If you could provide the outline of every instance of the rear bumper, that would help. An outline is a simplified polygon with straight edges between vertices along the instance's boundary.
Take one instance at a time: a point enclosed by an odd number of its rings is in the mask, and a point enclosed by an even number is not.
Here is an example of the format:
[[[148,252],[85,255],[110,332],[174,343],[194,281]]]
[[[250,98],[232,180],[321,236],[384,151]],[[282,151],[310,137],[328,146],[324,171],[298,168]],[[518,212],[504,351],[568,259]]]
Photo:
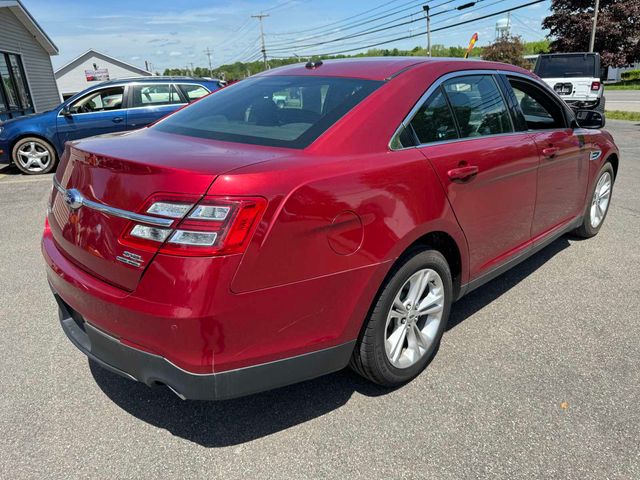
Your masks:
[[[309,353],[249,367],[208,374],[197,374],[185,371],[163,357],[125,345],[116,338],[103,332],[83,319],[81,315],[71,309],[54,291],[54,295],[58,304],[60,322],[65,333],[75,346],[91,359],[105,368],[126,378],[144,383],[150,386],[163,384],[167,386],[183,399],[200,400],[221,400],[244,396],[310,379],[342,369],[347,365],[356,341]]]
[[[566,100],[566,103],[571,107],[575,109],[594,109],[598,107],[602,103],[604,103],[604,97],[602,96],[595,99],[571,100]]]

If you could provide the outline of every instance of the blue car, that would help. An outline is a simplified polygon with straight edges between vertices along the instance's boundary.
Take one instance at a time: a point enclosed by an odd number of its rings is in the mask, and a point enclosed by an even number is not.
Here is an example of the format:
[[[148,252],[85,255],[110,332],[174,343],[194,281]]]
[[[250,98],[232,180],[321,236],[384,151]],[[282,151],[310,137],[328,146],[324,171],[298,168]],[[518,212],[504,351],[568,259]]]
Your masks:
[[[52,171],[55,167],[67,141],[102,134],[141,128],[170,113],[182,106],[220,88],[222,84],[217,80],[157,76],[107,81],[78,93],[54,109],[49,111],[17,118],[0,123],[0,163],[13,163],[25,174],[42,174]]]

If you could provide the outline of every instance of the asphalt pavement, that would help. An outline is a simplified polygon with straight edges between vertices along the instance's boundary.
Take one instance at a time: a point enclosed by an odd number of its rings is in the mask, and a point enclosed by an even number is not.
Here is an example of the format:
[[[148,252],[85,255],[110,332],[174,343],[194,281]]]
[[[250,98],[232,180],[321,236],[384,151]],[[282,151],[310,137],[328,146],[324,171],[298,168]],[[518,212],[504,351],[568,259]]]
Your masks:
[[[608,90],[605,85],[604,95],[606,99],[605,108],[607,110],[616,110],[634,112],[640,112],[640,90]]]
[[[93,366],[67,339],[58,325],[56,308],[45,279],[39,241],[51,177],[20,177],[13,168],[0,174],[0,479],[88,478],[255,479],[278,478],[494,478],[631,479],[640,477],[640,123],[610,121],[608,125],[623,151],[610,212],[598,237],[583,241],[564,236],[527,261],[456,303],[437,357],[423,374],[405,387],[390,391],[372,385],[347,370],[308,382],[241,399],[218,403],[186,402],[165,390],[153,390]]]

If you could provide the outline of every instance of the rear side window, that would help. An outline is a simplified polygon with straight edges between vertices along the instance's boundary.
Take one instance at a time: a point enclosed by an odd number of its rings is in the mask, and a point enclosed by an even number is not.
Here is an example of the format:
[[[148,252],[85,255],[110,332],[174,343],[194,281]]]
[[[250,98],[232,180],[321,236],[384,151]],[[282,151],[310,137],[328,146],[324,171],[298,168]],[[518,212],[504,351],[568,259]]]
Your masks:
[[[542,78],[571,77],[598,77],[598,73],[596,70],[596,60],[595,55],[582,54],[584,55],[558,55],[542,56],[538,58],[535,68],[535,73]]]
[[[421,144],[445,140],[458,138],[454,119],[446,99],[442,90],[439,87],[425,102],[415,115],[411,122],[411,126],[415,132]]]
[[[134,85],[131,87],[132,91],[132,107],[157,106],[183,103],[178,92],[174,86],[169,84],[150,84],[144,85]]]
[[[473,137],[506,133],[513,131],[509,114],[504,100],[494,79],[491,75],[472,75],[468,76],[458,77],[446,81],[443,86],[454,113],[461,138]]]
[[[165,132],[204,138],[269,146],[305,148],[351,109],[380,86],[384,82],[352,78],[292,76],[266,76],[248,79],[221,90],[179,111],[152,127]]]
[[[179,86],[182,91],[186,97],[190,102],[201,98],[206,95],[210,92],[201,85],[193,84],[183,84]]]

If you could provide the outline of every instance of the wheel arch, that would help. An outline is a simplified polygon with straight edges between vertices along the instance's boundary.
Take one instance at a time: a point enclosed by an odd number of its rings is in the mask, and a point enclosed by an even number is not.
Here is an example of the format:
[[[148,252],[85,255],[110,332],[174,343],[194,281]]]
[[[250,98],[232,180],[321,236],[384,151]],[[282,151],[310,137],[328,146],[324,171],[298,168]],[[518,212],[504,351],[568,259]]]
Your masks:
[[[617,154],[616,153],[612,153],[605,159],[604,163],[608,163],[607,162],[611,163],[614,173],[614,181],[617,177],[619,164],[619,158]]]

